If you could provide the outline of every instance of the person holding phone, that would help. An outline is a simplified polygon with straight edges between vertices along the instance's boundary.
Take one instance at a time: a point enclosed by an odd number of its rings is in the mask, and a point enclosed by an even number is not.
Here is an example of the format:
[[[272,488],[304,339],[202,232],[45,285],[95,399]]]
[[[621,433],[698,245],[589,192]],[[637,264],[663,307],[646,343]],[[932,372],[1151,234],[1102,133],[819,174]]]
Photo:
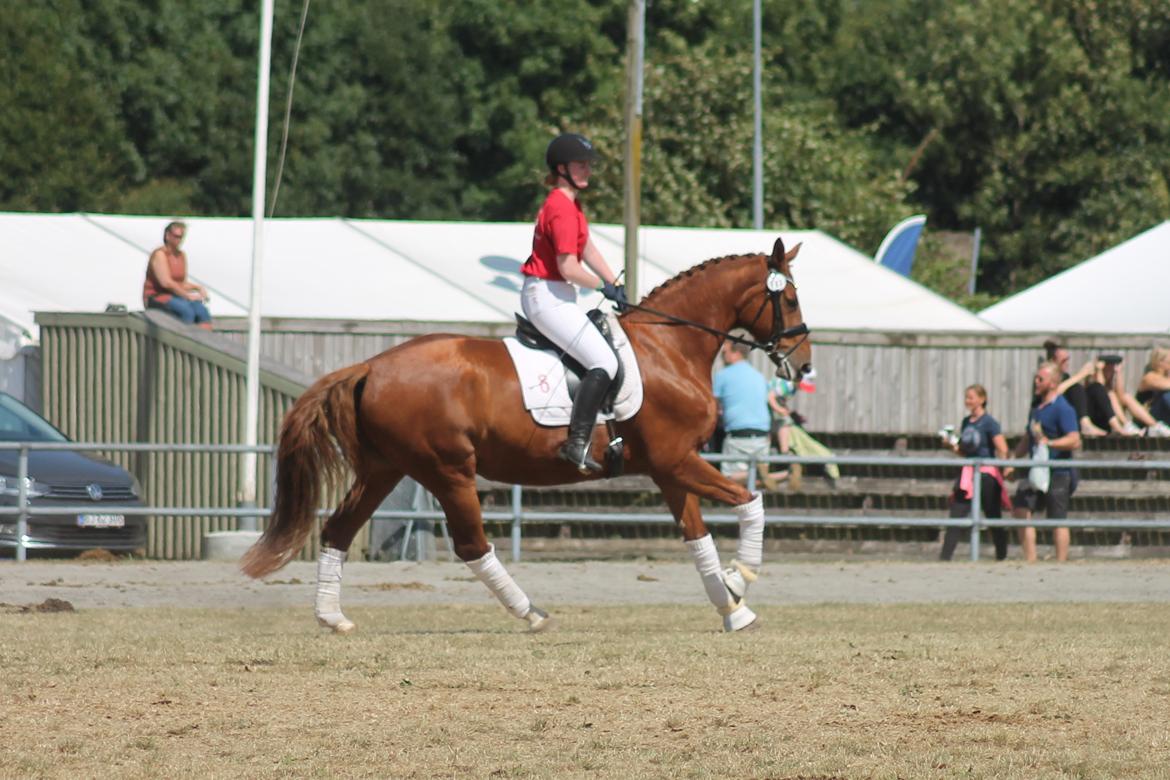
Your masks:
[[[962,420],[958,437],[945,428],[941,433],[944,445],[962,457],[1007,459],[1008,447],[999,422],[986,411],[988,397],[986,389],[981,384],[972,384],[965,389],[964,405],[968,413]],[[974,490],[979,489],[984,516],[990,519],[1000,519],[1004,508],[1011,509],[1011,502],[1003,483],[1003,476],[999,467],[988,465],[981,466],[979,477],[975,478],[974,467],[969,465],[963,467],[952,488],[950,518],[967,517],[971,514]],[[961,527],[947,527],[940,555],[941,560],[951,561],[958,542],[969,531]],[[1006,528],[992,527],[991,532],[997,560],[1005,560],[1008,550],[1008,533]]]

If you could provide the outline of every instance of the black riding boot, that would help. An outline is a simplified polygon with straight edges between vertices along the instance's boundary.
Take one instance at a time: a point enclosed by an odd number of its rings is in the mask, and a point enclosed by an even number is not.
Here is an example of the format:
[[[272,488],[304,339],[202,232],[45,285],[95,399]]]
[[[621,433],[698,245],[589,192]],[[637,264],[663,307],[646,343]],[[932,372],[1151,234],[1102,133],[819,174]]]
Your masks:
[[[583,473],[602,470],[602,466],[590,457],[592,434],[603,399],[610,386],[611,378],[603,369],[595,368],[588,371],[579,385],[571,414],[568,438],[559,451],[559,456],[575,465]]]

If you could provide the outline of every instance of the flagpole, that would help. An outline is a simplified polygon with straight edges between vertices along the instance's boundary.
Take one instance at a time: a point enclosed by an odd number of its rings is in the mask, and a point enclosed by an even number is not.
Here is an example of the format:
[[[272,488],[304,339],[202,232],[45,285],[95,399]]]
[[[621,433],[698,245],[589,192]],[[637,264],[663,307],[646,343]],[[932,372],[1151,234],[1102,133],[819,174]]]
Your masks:
[[[244,444],[254,447],[258,441],[259,395],[259,361],[262,273],[264,253],[264,207],[266,199],[266,175],[269,87],[273,17],[273,0],[262,0],[255,135],[252,209],[253,237],[251,284],[248,320],[248,342],[246,372],[246,407],[244,427]],[[246,452],[242,462],[242,505],[249,507],[257,506],[257,452]],[[257,531],[258,524],[255,516],[241,519],[240,530]]]

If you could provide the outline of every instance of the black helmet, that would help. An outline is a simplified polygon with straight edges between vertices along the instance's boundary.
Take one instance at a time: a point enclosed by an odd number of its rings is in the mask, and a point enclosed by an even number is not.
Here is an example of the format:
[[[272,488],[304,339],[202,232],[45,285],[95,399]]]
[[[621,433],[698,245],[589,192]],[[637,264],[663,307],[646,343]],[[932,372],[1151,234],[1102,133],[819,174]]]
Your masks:
[[[546,162],[550,170],[556,174],[558,165],[576,161],[596,161],[598,156],[589,140],[580,134],[566,133],[560,135],[550,142],[546,152]]]

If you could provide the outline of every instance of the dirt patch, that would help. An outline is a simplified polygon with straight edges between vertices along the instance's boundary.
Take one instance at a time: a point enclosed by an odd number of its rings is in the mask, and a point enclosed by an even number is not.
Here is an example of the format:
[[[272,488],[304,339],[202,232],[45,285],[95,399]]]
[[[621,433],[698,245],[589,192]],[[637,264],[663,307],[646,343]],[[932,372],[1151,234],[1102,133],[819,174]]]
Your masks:
[[[72,603],[66,600],[54,598],[48,598],[38,604],[17,605],[4,603],[0,603],[0,610],[12,614],[43,613],[76,612]]]
[[[77,556],[77,560],[84,561],[113,562],[120,560],[118,556],[107,550],[98,548],[84,551]]]
[[[419,582],[386,582],[380,583],[360,585],[356,586],[359,589],[371,591],[434,591],[434,586]]]

